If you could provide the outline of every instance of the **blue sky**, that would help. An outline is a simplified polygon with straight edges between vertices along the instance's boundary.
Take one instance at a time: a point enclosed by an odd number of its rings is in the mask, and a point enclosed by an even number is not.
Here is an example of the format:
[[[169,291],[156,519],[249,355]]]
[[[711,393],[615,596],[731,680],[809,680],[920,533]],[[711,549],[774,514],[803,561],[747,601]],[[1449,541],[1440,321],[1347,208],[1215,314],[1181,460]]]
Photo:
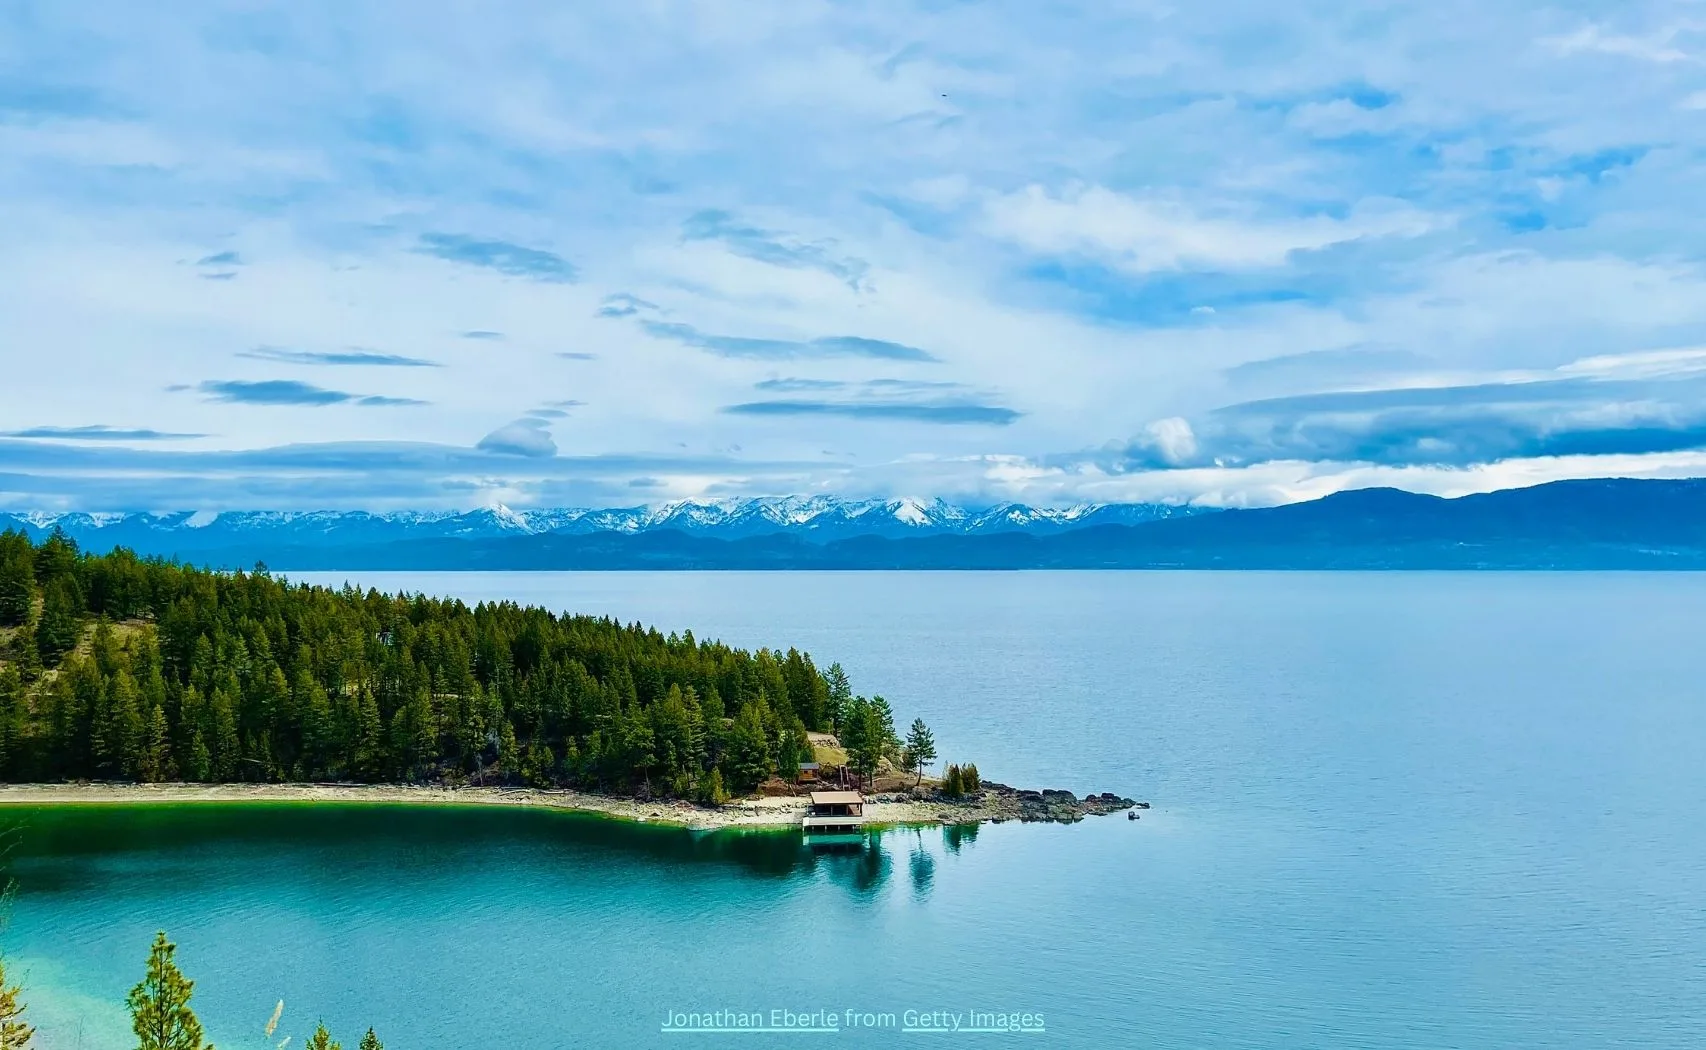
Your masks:
[[[181,4],[170,20],[128,3],[0,3],[0,506],[27,510],[611,505],[756,494],[932,495],[968,503],[1163,500],[1262,505],[1379,483],[1450,495],[1566,477],[1706,475],[1706,3],[953,3],[510,4],[503,19],[468,4]]]

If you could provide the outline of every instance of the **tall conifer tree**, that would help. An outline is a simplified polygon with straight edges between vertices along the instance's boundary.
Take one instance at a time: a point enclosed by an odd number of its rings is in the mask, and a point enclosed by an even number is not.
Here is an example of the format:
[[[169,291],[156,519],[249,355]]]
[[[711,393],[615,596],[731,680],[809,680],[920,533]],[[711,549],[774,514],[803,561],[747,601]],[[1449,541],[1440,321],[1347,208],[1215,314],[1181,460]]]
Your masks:
[[[189,1005],[194,983],[183,976],[174,962],[176,945],[168,941],[163,930],[157,934],[148,959],[146,977],[130,992],[127,1001],[133,1018],[133,1030],[139,1041],[138,1050],[214,1050],[204,1042],[202,1026]]]

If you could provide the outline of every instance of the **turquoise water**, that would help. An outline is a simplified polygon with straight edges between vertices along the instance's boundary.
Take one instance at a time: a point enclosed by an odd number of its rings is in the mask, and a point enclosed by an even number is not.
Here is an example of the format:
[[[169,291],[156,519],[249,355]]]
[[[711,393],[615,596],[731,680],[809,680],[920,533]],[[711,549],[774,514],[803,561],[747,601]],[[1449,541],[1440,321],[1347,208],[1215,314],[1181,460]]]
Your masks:
[[[177,937],[202,1015],[222,1049],[262,1045],[259,1028],[281,997],[294,1046],[319,1016],[348,1041],[373,1023],[392,1048],[991,1044],[1184,1047],[1694,1047],[1706,1045],[1706,646],[1706,577],[1696,575],[1111,573],[707,574],[363,574],[363,584],[529,601],[692,629],[743,644],[795,644],[844,663],[858,686],[933,724],[945,759],[974,759],[988,777],[1024,785],[1119,791],[1155,802],[1142,821],[890,831],[861,853],[814,855],[789,834],[696,834],[560,814],[458,809],[231,807],[161,810],[23,812],[11,866],[21,885],[5,940],[50,1048],[125,1046],[119,1006],[159,925]],[[669,1011],[835,1011],[840,1034],[702,1035],[660,1032]],[[1043,1034],[912,1034],[847,1028],[846,1012],[1041,1013]]]

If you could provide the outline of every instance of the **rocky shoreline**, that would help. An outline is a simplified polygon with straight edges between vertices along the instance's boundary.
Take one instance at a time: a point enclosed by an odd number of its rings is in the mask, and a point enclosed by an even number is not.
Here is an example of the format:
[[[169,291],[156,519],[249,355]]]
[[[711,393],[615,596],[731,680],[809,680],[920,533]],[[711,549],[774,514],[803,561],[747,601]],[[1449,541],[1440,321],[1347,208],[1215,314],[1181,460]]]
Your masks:
[[[935,811],[942,823],[1001,822],[1005,821],[1075,823],[1087,816],[1096,816],[1150,808],[1149,804],[1106,792],[1078,797],[1069,791],[1056,789],[1033,790],[1014,788],[1000,783],[986,783],[979,793],[959,799],[911,795],[874,795],[866,811],[892,803],[916,807],[938,807]]]
[[[69,783],[57,784],[0,785],[0,806],[273,802],[523,806],[599,814],[627,820],[698,829],[796,827],[808,804],[803,795],[738,800],[723,806],[707,806],[680,800],[648,801],[571,791],[521,788],[335,784],[159,784]],[[1108,793],[1079,797],[1062,790],[1031,791],[987,782],[979,793],[954,800],[929,791],[872,795],[864,811],[869,824],[955,824],[1005,821],[1074,823],[1088,816],[1146,809],[1148,804]]]

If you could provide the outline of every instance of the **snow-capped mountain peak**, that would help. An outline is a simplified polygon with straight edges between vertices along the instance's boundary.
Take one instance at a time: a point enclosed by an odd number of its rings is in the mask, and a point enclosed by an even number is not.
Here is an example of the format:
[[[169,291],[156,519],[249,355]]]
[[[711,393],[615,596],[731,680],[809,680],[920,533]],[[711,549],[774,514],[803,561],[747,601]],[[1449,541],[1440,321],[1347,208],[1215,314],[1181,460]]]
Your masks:
[[[325,546],[379,544],[412,539],[473,539],[540,534],[639,533],[668,530],[725,539],[790,533],[813,543],[863,536],[968,535],[1007,531],[1046,533],[1101,524],[1130,524],[1197,512],[1196,508],[1150,504],[1080,504],[1067,507],[1034,507],[1014,502],[969,509],[937,498],[849,499],[825,495],[801,496],[680,500],[630,508],[513,509],[501,503],[469,512],[441,511],[302,511],[135,513],[0,513],[0,531],[14,527],[39,538],[57,527],[94,545],[124,544],[145,553],[255,543],[314,548]]]

